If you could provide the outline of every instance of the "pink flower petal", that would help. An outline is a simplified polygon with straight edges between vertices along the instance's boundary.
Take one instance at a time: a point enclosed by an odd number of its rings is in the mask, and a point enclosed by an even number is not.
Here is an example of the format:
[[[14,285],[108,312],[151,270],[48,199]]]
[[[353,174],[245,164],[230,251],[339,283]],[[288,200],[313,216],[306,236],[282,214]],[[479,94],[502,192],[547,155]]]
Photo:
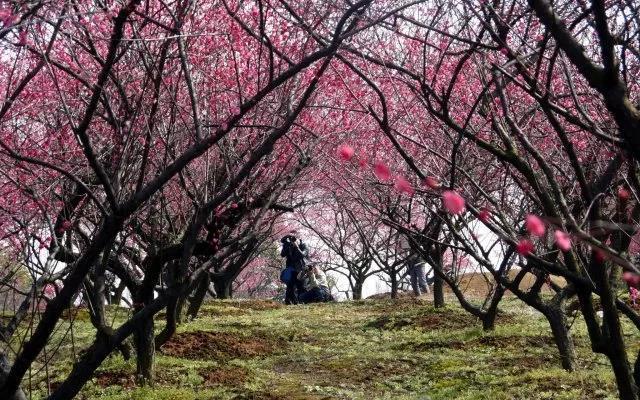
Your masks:
[[[568,252],[571,248],[571,240],[569,235],[565,232],[560,230],[556,230],[554,233],[555,243],[556,245],[560,250],[564,252]]]
[[[398,192],[406,194],[411,197],[414,193],[414,189],[410,182],[405,178],[402,176],[397,176],[395,182],[394,187]]]
[[[344,144],[343,144],[338,147],[337,152],[340,159],[346,162],[346,161],[350,161],[352,157],[353,157],[355,152],[353,148],[351,146]]]
[[[517,243],[516,248],[517,253],[523,256],[531,255],[532,254],[534,250],[534,246],[532,242],[528,239],[523,238]]]
[[[374,164],[374,173],[379,180],[383,181],[387,181],[391,179],[391,173],[389,168],[383,163],[377,160]]]
[[[526,218],[525,226],[528,232],[532,235],[539,237],[543,236],[546,230],[544,222],[537,216],[532,214],[528,214]]]
[[[638,287],[640,284],[640,275],[628,271],[623,273],[623,280],[631,287]]]
[[[423,186],[429,187],[431,189],[436,189],[440,187],[440,184],[436,178],[429,176],[422,181]]]
[[[465,210],[465,201],[456,191],[448,190],[442,193],[442,197],[444,208],[451,214],[457,215],[463,213]]]
[[[485,223],[489,221],[491,216],[491,214],[489,210],[487,208],[483,207],[479,212],[478,215],[478,219],[483,222]]]
[[[631,195],[631,194],[628,190],[623,187],[620,187],[617,193],[618,197],[621,201],[625,201],[629,199]]]

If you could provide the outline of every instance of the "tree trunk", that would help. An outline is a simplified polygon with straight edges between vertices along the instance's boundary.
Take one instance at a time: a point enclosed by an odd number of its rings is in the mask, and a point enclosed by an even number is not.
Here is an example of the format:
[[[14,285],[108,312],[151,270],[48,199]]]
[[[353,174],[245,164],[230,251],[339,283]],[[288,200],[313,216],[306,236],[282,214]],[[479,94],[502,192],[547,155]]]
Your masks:
[[[562,367],[568,371],[574,371],[576,368],[576,357],[574,343],[569,331],[564,307],[551,306],[544,314],[550,325],[555,343],[560,354]]]
[[[391,293],[391,297],[392,299],[396,299],[398,294],[398,285],[397,274],[395,273],[390,274]]]
[[[445,306],[444,293],[444,282],[442,278],[437,275],[439,274],[434,274],[433,294],[434,298],[434,307],[439,308]]]
[[[210,274],[206,273],[199,281],[196,289],[193,296],[190,300],[189,305],[187,312],[187,316],[192,319],[196,318],[200,308],[205,298],[211,281]]]
[[[494,294],[491,299],[491,302],[485,313],[484,317],[482,318],[483,328],[484,331],[490,331],[495,329],[495,322],[498,312],[498,306],[505,292],[506,288],[502,285],[498,284]]]
[[[607,338],[610,342],[607,344],[608,348],[607,354],[606,354],[610,361],[615,376],[620,398],[622,400],[638,400],[638,388],[636,384],[635,377],[627,358],[623,341],[615,335],[611,335],[607,330]]]
[[[10,365],[8,359],[4,353],[0,352],[0,386],[2,386],[5,382],[6,377],[10,370]],[[14,394],[7,399],[10,400],[25,400],[27,399],[24,393],[20,387]]]
[[[96,329],[96,336],[98,339],[109,340],[113,334],[113,329],[106,324],[106,289],[104,271],[104,260],[96,269],[96,273],[93,284],[87,278],[85,291],[90,306],[89,311],[91,322]],[[131,351],[130,344],[125,341],[118,347],[124,359],[127,360],[131,357]],[[108,248],[105,251],[105,257],[108,256]]]
[[[136,349],[136,372],[138,383],[144,385],[149,384],[153,384],[154,376],[155,344],[155,323],[153,317],[140,321],[133,330],[134,342]],[[142,284],[133,295],[134,311],[137,313],[153,302],[154,298],[154,288],[163,269],[161,263],[156,264],[150,263],[147,267],[153,266],[153,268],[148,268],[151,272],[146,275]]]
[[[188,294],[184,294],[178,298],[176,306],[176,320],[178,325],[183,323],[184,309],[185,304],[187,300]]]
[[[603,328],[607,350],[606,354],[609,359],[613,369],[620,397],[621,400],[638,400],[638,388],[634,379],[633,372],[627,356],[622,329],[619,316],[619,312],[615,304],[615,297],[607,279],[606,275],[603,271],[600,276],[601,290],[600,298],[603,309]]]
[[[176,330],[177,326],[177,312],[178,304],[179,300],[177,296],[170,299],[166,311],[166,324],[164,328],[158,335],[155,340],[155,344],[156,348],[160,348],[172,337]]]
[[[227,299],[231,297],[231,283],[224,274],[219,275],[214,275],[213,280],[214,285],[216,293],[218,299]]]
[[[630,365],[626,356],[626,353],[613,350],[609,352],[608,356],[615,376],[620,398],[622,400],[638,400],[638,388],[634,380]],[[612,345],[612,348],[618,346]]]
[[[363,283],[361,280],[357,279],[354,283],[353,290],[353,300],[361,300],[362,298]]]
[[[138,383],[142,385],[153,384],[154,376],[155,340],[154,327],[154,322],[153,318],[149,318],[138,325],[134,331],[134,339],[136,350],[136,373]]]
[[[126,287],[126,285],[122,280],[115,290],[113,295],[111,298],[111,304],[118,306],[120,305],[124,291]]]

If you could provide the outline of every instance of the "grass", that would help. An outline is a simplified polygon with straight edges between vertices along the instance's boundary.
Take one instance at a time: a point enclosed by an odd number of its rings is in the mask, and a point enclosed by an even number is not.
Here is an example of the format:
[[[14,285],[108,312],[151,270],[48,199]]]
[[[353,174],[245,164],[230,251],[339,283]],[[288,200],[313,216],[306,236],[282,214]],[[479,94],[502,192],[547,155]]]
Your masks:
[[[382,300],[286,307],[270,302],[217,301],[205,305],[198,319],[181,325],[175,338],[158,354],[155,386],[139,388],[135,383],[135,361],[124,362],[119,354],[109,358],[78,397],[84,399],[166,399],[170,400],[207,399],[493,399],[617,399],[615,384],[607,359],[591,352],[583,323],[578,319],[573,323],[572,332],[577,346],[579,370],[572,373],[563,371],[546,322],[540,315],[511,299],[506,299],[494,333],[483,333],[478,322],[455,305],[435,310],[427,300],[404,299],[398,301]],[[70,369],[68,358],[60,356],[49,370],[51,381],[61,380]],[[86,345],[91,338],[88,321],[76,319],[77,346]],[[628,326],[630,349],[637,353],[638,334]],[[34,399],[47,395],[44,383],[36,384]],[[69,345],[65,342],[58,354],[64,354]]]

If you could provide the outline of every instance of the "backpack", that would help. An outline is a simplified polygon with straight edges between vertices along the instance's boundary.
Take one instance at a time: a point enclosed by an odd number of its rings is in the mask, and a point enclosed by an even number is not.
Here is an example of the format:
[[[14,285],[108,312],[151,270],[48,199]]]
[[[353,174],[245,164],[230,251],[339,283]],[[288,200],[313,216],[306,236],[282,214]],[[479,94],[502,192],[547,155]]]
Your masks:
[[[289,284],[293,278],[295,272],[293,268],[289,267],[285,267],[281,272],[280,276],[280,280],[282,283]]]

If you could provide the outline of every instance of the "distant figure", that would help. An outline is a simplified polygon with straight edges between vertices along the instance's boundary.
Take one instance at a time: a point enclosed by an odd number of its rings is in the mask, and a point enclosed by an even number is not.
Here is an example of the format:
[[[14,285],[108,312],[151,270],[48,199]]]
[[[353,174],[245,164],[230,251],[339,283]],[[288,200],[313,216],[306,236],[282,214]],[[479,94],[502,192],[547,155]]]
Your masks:
[[[302,303],[306,304],[309,303],[333,301],[327,281],[326,274],[321,269],[316,266],[308,266],[306,270],[299,273],[298,279],[304,282],[305,292],[300,295],[298,300]]]
[[[285,300],[285,304],[298,304],[298,298],[304,291],[304,287],[303,282],[298,279],[298,273],[304,271],[308,254],[308,247],[303,243],[298,241],[296,237],[292,235],[282,237],[281,242],[283,246],[281,252],[281,256],[286,258],[286,266],[281,275],[281,279],[286,285]]]
[[[423,293],[429,293],[430,291],[426,279],[425,264],[426,264],[425,260],[421,257],[419,253],[413,249],[412,249],[407,260],[407,264],[408,272],[410,279],[411,285],[415,296],[419,296]]]

